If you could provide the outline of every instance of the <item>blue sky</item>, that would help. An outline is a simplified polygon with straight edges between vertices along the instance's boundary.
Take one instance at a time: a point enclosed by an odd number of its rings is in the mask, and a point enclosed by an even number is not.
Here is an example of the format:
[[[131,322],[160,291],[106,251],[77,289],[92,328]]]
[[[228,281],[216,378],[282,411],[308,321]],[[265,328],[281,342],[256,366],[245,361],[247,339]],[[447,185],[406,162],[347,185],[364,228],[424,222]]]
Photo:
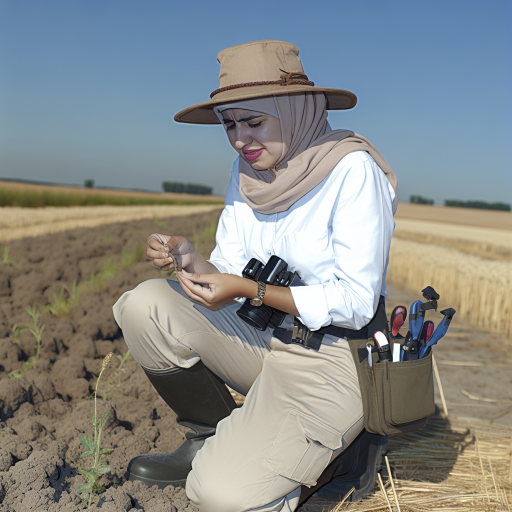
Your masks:
[[[328,114],[333,128],[350,128],[372,140],[398,174],[400,198],[408,200],[410,194],[421,194],[441,202],[447,198],[512,202],[512,166],[509,152],[512,142],[512,1],[345,1],[260,1],[256,3],[153,0],[0,0],[0,176],[77,184],[91,177],[97,185],[158,190],[163,180],[203,183],[212,186],[217,193],[225,193],[234,156],[221,127],[181,125],[173,122],[173,114],[186,106],[209,99],[209,93],[218,87],[217,53],[226,47],[258,39],[277,39],[297,44],[306,73],[318,85],[349,89],[357,94],[359,101],[354,110]]]

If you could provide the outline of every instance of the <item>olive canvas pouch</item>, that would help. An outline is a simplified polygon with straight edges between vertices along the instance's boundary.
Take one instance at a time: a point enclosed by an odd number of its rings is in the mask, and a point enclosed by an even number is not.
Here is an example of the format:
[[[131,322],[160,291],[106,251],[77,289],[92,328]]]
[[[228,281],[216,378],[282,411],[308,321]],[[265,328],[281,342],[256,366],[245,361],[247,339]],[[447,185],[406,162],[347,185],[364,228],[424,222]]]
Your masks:
[[[421,359],[401,362],[378,361],[378,352],[372,352],[372,366],[368,361],[368,353],[366,348],[367,340],[349,340],[349,344],[356,367],[362,396],[364,416],[364,427],[368,432],[387,436],[397,435],[422,428],[426,423],[427,419],[435,410],[432,359],[431,353]]]

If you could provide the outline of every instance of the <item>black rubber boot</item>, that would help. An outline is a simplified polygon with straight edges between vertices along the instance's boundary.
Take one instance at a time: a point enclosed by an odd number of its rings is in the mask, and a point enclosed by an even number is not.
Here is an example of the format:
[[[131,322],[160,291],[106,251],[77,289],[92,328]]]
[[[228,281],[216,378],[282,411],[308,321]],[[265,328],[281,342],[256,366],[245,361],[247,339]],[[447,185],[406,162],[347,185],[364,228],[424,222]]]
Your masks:
[[[302,487],[301,498],[301,503],[311,497],[328,501],[339,502],[350,492],[353,487],[356,488],[348,498],[346,502],[356,502],[373,493],[376,480],[376,473],[381,469],[383,457],[387,444],[387,437],[371,434],[364,430],[355,441],[330,464],[323,473],[313,488]]]
[[[143,368],[154,387],[169,406],[177,415],[176,422],[191,429],[186,434],[186,441],[176,450],[170,454],[148,455],[139,456],[131,460],[128,467],[128,480],[141,480],[149,486],[156,485],[161,488],[171,485],[183,485],[191,468],[192,461],[199,449],[203,446],[205,439],[215,434],[216,426],[219,421],[228,416],[236,408],[236,404],[224,383],[200,361],[190,369],[172,368],[165,370],[152,370]]]

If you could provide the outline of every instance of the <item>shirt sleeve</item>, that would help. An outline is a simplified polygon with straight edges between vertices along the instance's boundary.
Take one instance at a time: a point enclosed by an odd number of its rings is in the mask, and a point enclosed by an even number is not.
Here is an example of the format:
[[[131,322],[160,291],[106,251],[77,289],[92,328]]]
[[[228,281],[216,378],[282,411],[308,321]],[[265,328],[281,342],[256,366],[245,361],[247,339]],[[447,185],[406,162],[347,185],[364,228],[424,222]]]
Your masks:
[[[225,206],[220,218],[216,234],[216,246],[212,252],[208,261],[218,268],[221,273],[233,274],[242,277],[242,272],[246,265],[248,260],[238,235],[237,224],[235,216],[234,198],[235,194],[234,192],[238,190],[238,158],[234,163],[231,177],[226,194]]]
[[[290,288],[301,320],[308,328],[315,330],[330,324],[358,330],[368,324],[375,314],[382,288],[394,226],[393,213],[393,200],[387,180],[383,172],[369,155],[352,153],[340,161],[336,169],[342,177],[340,189],[332,214],[332,248],[334,260],[333,278],[327,282],[308,286]]]

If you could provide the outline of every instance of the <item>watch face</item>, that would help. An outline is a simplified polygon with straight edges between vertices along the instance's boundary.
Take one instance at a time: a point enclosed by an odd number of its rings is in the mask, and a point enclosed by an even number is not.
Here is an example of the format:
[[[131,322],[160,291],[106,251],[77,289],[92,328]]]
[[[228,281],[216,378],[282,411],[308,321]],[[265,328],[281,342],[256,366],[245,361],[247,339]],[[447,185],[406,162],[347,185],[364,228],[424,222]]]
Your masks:
[[[250,304],[254,306],[261,306],[262,304],[262,300],[258,298],[255,298],[250,300]]]

